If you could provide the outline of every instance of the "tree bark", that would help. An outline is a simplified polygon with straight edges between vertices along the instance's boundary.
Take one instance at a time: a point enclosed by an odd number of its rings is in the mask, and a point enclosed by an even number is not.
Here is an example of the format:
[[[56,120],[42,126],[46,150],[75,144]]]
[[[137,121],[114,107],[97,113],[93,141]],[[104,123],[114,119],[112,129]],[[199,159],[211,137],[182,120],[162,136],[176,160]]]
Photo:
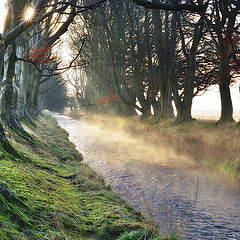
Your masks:
[[[143,97],[143,92],[142,94],[140,93],[137,97],[142,109],[142,114],[141,119],[146,119],[150,117],[151,115],[151,107],[147,98],[146,100],[144,96]]]
[[[146,8],[153,9],[159,9],[171,11],[180,11],[187,10],[193,12],[201,12],[207,9],[207,4],[198,5],[194,4],[180,4],[166,3],[156,2],[145,0],[131,0],[138,5],[142,6]]]
[[[175,115],[173,114],[172,99],[172,89],[170,81],[168,79],[168,73],[169,69],[168,67],[168,63],[163,63],[163,68],[161,73],[159,77],[160,79],[160,110],[161,108],[160,114],[160,118],[165,119],[171,118]]]
[[[195,78],[196,64],[196,53],[195,51],[191,53],[190,53],[188,57],[187,70],[186,77],[186,81],[184,91],[184,97],[182,103],[181,111],[182,111],[179,115],[177,119],[177,121],[189,121],[193,120],[191,112],[192,106],[193,94]]]
[[[5,133],[1,123],[0,124],[0,142],[1,140],[2,139],[6,139]]]
[[[229,66],[229,58],[227,54],[225,53],[229,52],[228,46],[224,44],[220,44],[220,60],[219,79],[219,85],[221,101],[221,116],[218,122],[219,123],[233,122],[234,121],[233,116],[233,109],[230,90],[229,84],[230,86],[231,76]]]
[[[4,73],[2,85],[1,90],[1,119],[10,127],[21,131],[22,132],[24,131],[20,123],[16,114],[16,106],[14,106],[13,85],[13,80],[15,73],[16,54],[15,49],[15,45],[14,43],[10,45],[9,45],[8,49],[7,49],[5,54]]]
[[[40,87],[40,78],[36,76],[33,81],[33,87],[31,99],[31,103],[30,112],[32,112],[33,115],[37,115],[39,113],[38,102],[39,93]]]
[[[181,21],[180,17],[178,20],[179,22],[181,41],[182,39],[182,49],[185,56],[187,62],[186,77],[183,95],[184,93],[183,99],[180,99],[176,98],[177,102],[175,102],[175,103],[177,107],[177,111],[181,111],[177,113],[177,122],[179,122],[192,121],[193,119],[191,113],[194,88],[194,84],[196,80],[196,76],[197,62],[196,57],[198,49],[198,47],[204,33],[203,32],[203,25],[204,15],[203,13],[200,19],[199,19],[197,24],[195,25],[192,42],[192,43],[189,54],[188,52],[187,54],[184,36],[183,32],[181,30]]]

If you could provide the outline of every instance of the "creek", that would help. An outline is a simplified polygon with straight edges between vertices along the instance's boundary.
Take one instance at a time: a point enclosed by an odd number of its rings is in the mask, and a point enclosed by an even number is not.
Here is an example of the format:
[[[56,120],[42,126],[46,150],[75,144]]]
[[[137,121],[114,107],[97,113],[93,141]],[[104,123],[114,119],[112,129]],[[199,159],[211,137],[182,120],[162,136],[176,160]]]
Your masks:
[[[91,125],[81,120],[77,120],[64,116],[55,114],[54,116],[61,127],[68,131],[70,140],[75,144],[77,149],[83,154],[84,159],[90,166],[94,170],[105,179],[106,183],[111,185],[114,191],[118,194],[138,211],[141,211],[148,219],[153,219],[159,224],[161,231],[166,233],[179,232],[185,239],[200,240],[204,239],[218,240],[222,239],[235,240],[240,240],[240,184],[230,178],[222,175],[217,171],[205,166],[185,157],[176,155],[173,151],[160,146],[152,146],[147,140],[135,138],[122,131],[107,130],[103,129],[96,125]]]

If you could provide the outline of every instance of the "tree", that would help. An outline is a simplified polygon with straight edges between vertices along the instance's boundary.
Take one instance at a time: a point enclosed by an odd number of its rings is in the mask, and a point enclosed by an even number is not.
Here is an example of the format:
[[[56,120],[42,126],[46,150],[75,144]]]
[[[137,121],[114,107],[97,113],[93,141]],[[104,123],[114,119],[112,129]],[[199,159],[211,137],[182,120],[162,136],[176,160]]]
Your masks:
[[[0,66],[3,73],[0,77],[1,87],[1,116],[7,125],[13,128],[24,132],[18,119],[17,112],[17,107],[20,107],[20,112],[25,116],[37,113],[31,110],[35,108],[39,92],[39,87],[41,83],[41,79],[45,74],[43,68],[45,72],[44,64],[49,64],[50,59],[45,55],[50,54],[49,49],[59,38],[63,34],[68,30],[69,25],[73,22],[76,15],[83,12],[94,9],[107,0],[98,1],[84,6],[77,4],[77,0],[47,2],[46,0],[30,1],[35,7],[31,10],[32,14],[31,19],[21,21],[19,17],[23,15],[24,10],[27,6],[27,2],[22,0],[14,0],[9,3],[11,11],[6,22],[6,27],[0,42]],[[26,52],[21,49],[30,48],[30,54],[27,59],[17,54]],[[30,68],[34,69],[33,74],[29,76]],[[30,36],[27,42],[23,36]],[[19,61],[28,62],[20,65]],[[57,18],[53,18],[53,14],[57,14]],[[38,75],[36,70],[40,71],[42,74]],[[33,64],[33,68],[28,66],[28,64]],[[64,23],[60,21],[64,19]],[[18,73],[15,72],[18,68]],[[31,114],[26,114],[27,111]],[[46,57],[40,56],[42,54]],[[3,130],[1,134],[3,136]]]
[[[239,26],[237,22],[237,17],[240,13],[240,2],[236,0],[234,1],[226,0],[222,0],[218,1],[214,0],[211,3],[212,8],[212,12],[208,16],[208,25],[211,36],[215,43],[217,51],[216,54],[218,56],[219,68],[219,85],[221,101],[221,116],[218,123],[233,122],[233,110],[231,97],[229,85],[230,85],[233,73],[231,69],[232,61],[234,59],[236,48],[233,52],[233,49],[237,47],[236,44],[233,44],[235,35],[237,30]]]

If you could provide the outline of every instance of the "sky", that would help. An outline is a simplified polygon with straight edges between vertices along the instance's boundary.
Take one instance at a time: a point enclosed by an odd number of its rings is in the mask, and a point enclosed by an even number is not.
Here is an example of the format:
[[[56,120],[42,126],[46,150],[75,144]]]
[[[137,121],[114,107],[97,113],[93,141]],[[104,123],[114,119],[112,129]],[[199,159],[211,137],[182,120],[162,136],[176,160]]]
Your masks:
[[[192,110],[193,116],[197,117],[199,116],[202,118],[208,118],[209,116],[213,118],[213,119],[217,119],[220,115],[221,105],[220,97],[219,88],[216,84],[215,86],[211,86],[202,96],[198,96],[193,99],[193,103]],[[231,92],[234,113],[234,117],[237,122],[240,118],[240,96],[239,87],[240,81],[238,80],[237,79],[236,83],[232,84],[230,88]]]

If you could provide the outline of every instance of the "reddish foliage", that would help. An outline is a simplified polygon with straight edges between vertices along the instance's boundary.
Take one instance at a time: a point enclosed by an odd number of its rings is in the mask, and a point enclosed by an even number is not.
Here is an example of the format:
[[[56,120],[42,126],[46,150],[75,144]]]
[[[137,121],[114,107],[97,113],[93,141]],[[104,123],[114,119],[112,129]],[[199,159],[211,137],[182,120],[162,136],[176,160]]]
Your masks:
[[[47,46],[43,46],[39,47],[36,47],[31,50],[30,49],[29,55],[29,59],[28,57],[27,61],[32,62],[34,62],[38,64],[49,63],[51,62],[54,63],[56,62],[56,57],[50,57],[51,52],[51,48]]]
[[[96,100],[96,104],[98,105],[102,105],[106,103],[114,103],[119,102],[119,98],[115,95],[111,95],[111,96],[101,98],[97,98]]]
[[[236,48],[240,41],[240,36],[236,34],[223,33],[223,37],[221,41],[220,40],[220,45],[226,50],[223,53],[219,54],[218,55],[219,59],[220,59],[226,56],[232,55],[235,51],[234,49]]]
[[[226,32],[223,32],[222,35],[223,37],[221,41],[220,40],[220,45],[226,50],[216,56],[221,60],[226,57],[237,55],[237,49],[239,46],[240,41],[240,37],[238,34],[234,33],[230,34]],[[240,63],[239,59],[234,58],[236,59],[231,58],[230,65],[230,70],[237,71],[240,69],[240,67],[239,63]]]

